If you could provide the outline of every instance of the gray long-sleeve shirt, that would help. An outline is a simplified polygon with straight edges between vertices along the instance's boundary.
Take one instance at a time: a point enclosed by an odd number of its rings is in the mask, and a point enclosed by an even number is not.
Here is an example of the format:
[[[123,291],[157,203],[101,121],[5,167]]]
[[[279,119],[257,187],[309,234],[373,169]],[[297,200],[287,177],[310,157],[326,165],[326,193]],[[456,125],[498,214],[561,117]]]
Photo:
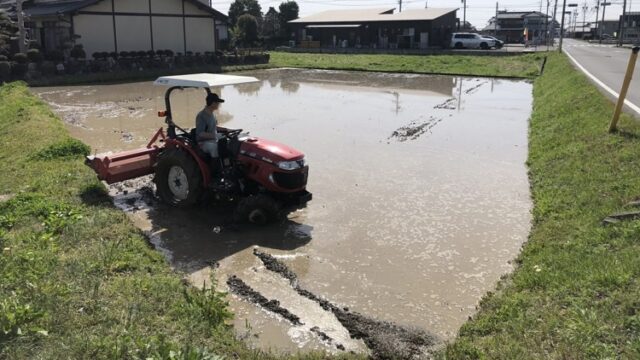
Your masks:
[[[210,114],[204,109],[198,113],[196,119],[196,138],[198,142],[213,141],[217,141],[217,120],[214,114]],[[199,137],[203,132],[209,133],[213,133],[216,137],[213,139],[200,139]]]

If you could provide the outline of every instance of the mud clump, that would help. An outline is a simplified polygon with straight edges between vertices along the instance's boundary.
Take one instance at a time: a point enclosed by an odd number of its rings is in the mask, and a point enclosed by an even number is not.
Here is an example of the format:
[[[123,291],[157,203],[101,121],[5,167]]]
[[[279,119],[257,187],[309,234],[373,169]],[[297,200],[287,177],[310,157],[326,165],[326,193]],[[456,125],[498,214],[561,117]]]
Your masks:
[[[293,272],[285,265],[279,261],[271,255],[260,251],[258,249],[254,249],[253,254],[259,258],[267,269],[273,272],[277,273],[289,281],[291,285],[295,287],[297,283],[297,275]]]
[[[297,293],[302,296],[318,303],[324,310],[332,312],[338,320],[348,331],[351,337],[355,339],[362,339],[371,351],[373,359],[417,359],[430,357],[429,351],[436,343],[436,338],[422,329],[401,326],[390,322],[377,320],[355,312],[351,312],[346,308],[341,308],[328,301],[297,285],[292,285]],[[268,254],[254,250],[254,254],[260,258],[269,270],[276,269],[278,274],[292,274],[297,283],[297,277],[287,266]],[[314,331],[320,338],[324,339],[322,335]],[[262,257],[256,254],[261,253]]]
[[[430,117],[427,121],[421,122],[417,120],[413,122],[394,131],[388,139],[396,138],[398,141],[403,142],[409,140],[415,140],[430,130],[438,124],[442,119],[438,118]]]
[[[435,106],[434,105],[434,109],[438,109],[455,110],[456,108],[456,103],[457,99],[455,98],[449,98],[444,102]]]
[[[227,279],[227,284],[232,292],[250,302],[258,305],[265,309],[281,316],[289,321],[295,326],[303,325],[299,317],[293,314],[288,310],[280,306],[279,300],[269,300],[261,294],[253,289],[236,276],[232,276]]]
[[[323,341],[331,345],[334,344],[334,339],[322,331],[316,326],[315,326],[310,329],[310,331],[316,334]],[[335,343],[335,347],[340,350],[344,351],[345,347],[341,344],[339,343]]]

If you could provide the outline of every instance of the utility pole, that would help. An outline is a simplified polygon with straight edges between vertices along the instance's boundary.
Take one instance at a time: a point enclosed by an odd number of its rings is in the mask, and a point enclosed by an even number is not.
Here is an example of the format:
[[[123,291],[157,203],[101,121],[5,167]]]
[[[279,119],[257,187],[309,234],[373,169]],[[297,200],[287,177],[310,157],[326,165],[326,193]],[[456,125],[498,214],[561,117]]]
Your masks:
[[[461,0],[463,4],[463,27],[466,27],[466,8],[467,8],[466,4],[466,0]]]
[[[596,12],[595,25],[594,32],[593,36],[596,37],[598,34],[598,19],[600,6],[599,5],[599,1],[596,1],[596,7],[595,5]]]
[[[549,50],[549,14],[548,16],[550,4],[550,0],[547,0],[547,3],[545,15],[545,39],[547,46],[547,53]]]
[[[497,39],[498,21],[498,11],[499,13],[498,7],[499,5],[497,1],[496,4],[496,9],[494,21],[494,35]]]
[[[564,24],[565,14],[566,4],[566,0],[563,0],[562,12],[561,21],[560,37],[559,42],[559,50],[560,54],[562,52],[562,48],[564,32]]]
[[[584,34],[584,29],[586,25],[586,13],[588,9],[586,2],[584,3],[583,4],[582,10],[583,14],[582,31]]]
[[[599,40],[599,44],[603,43],[602,42],[602,33],[604,26],[605,14],[606,10],[606,6],[608,6],[612,4],[609,2],[602,2],[601,5],[603,9],[601,25],[601,28],[599,34],[600,39]]]
[[[554,43],[555,35],[555,24],[557,23],[556,16],[557,10],[558,0],[555,0],[553,12],[553,22],[552,26],[553,30],[553,33],[551,37],[551,41],[552,45]]]
[[[399,0],[399,12],[402,12],[402,0]]]
[[[623,44],[623,42],[624,30],[626,22],[626,10],[627,0],[624,0],[623,5],[623,10],[622,14],[621,21],[619,21],[619,29],[618,33],[619,39],[619,44],[620,48]]]
[[[18,30],[18,44],[20,53],[26,53],[26,38],[24,22],[23,7],[23,0],[17,0],[16,3],[17,22]]]

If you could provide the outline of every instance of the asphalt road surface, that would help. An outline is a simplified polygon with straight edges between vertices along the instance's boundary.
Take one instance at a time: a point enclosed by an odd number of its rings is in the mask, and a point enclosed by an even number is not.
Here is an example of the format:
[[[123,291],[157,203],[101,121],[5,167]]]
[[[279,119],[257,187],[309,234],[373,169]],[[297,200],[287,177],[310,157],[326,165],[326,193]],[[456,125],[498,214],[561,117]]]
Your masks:
[[[563,50],[576,62],[583,68],[582,70],[591,74],[591,80],[597,84],[608,97],[617,99],[617,94],[620,92],[631,52],[630,48],[619,48],[612,45],[607,45],[591,44],[587,42],[578,40],[564,39]],[[636,64],[633,79],[629,88],[625,104],[625,111],[640,117],[640,64]],[[616,95],[611,94],[612,90]],[[609,87],[609,91],[604,87]]]

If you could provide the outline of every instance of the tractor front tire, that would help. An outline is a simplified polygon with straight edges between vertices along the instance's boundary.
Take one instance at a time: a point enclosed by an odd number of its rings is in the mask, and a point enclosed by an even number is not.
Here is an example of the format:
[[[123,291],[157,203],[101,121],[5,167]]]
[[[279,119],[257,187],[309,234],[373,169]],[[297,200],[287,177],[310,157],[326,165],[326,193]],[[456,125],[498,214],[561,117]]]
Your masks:
[[[161,200],[171,205],[182,208],[191,206],[197,202],[200,198],[203,190],[202,183],[202,175],[197,163],[188,152],[178,149],[166,149],[159,157],[156,167],[154,181],[156,185],[157,193]]]
[[[281,215],[281,205],[277,200],[270,196],[265,194],[258,194],[249,196],[240,200],[236,208],[234,215],[234,222],[243,223],[247,222],[252,224],[264,226],[279,219]]]

